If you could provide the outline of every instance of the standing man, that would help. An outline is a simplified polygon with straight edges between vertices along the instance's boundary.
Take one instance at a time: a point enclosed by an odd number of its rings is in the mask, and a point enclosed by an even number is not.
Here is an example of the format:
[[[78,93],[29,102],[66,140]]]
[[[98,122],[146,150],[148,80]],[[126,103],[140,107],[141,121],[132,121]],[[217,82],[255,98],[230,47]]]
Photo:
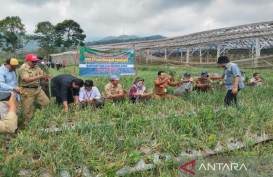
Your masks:
[[[62,103],[64,111],[68,112],[68,106],[70,103],[74,103],[79,104],[79,91],[83,84],[84,83],[82,79],[80,79],[68,74],[63,74],[56,76],[51,79],[51,95],[54,97],[56,97],[56,103],[59,105],[61,105]]]
[[[15,94],[17,100],[19,101],[20,97],[19,95],[22,91],[22,90],[19,86],[17,79],[16,73],[15,71],[19,64],[18,60],[14,58],[11,58],[6,60],[5,64],[3,64],[0,68],[0,91],[13,91]]]
[[[20,84],[23,90],[22,103],[22,109],[24,118],[26,122],[25,123],[30,120],[33,116],[33,112],[35,108],[34,103],[35,101],[43,107],[47,106],[50,102],[48,97],[46,95],[42,89],[40,85],[41,80],[46,79],[44,80],[49,80],[50,78],[49,74],[44,74],[42,70],[37,66],[36,65],[39,60],[36,55],[32,54],[27,54],[26,57],[26,62],[19,68]]]
[[[49,71],[47,65],[43,62],[43,58],[42,56],[38,56],[36,57],[40,60],[37,62],[37,66],[41,68],[43,72],[43,73],[48,74],[49,74]],[[44,91],[48,98],[50,98],[49,89],[49,80],[41,80],[41,86],[43,91]]]
[[[222,76],[212,76],[210,77],[215,79],[224,78],[226,87],[227,93],[225,97],[224,102],[226,106],[235,105],[237,108],[237,95],[240,90],[244,88],[244,85],[240,70],[237,64],[230,62],[229,58],[226,56],[220,56],[217,61],[217,62],[220,66],[220,67],[224,68],[224,70]]]
[[[3,92],[0,92],[0,133],[14,133],[17,128],[17,120],[18,118],[16,113],[17,111],[17,102],[14,93],[11,93],[10,97],[8,101],[2,101]]]

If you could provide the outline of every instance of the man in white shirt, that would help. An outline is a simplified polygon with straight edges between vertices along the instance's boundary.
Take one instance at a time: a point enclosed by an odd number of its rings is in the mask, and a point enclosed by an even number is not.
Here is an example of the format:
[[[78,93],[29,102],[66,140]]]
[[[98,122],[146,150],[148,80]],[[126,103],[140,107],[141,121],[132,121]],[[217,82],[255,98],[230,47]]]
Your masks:
[[[253,75],[253,79],[252,77],[249,81],[250,85],[254,87],[258,87],[263,85],[263,82],[261,78],[260,77],[260,73],[255,72]]]
[[[104,105],[104,103],[101,97],[101,95],[98,89],[98,88],[93,85],[93,81],[91,80],[86,80],[84,84],[84,87],[80,88],[79,95],[80,106],[81,105],[83,107],[87,106],[88,104],[93,105],[96,107],[102,108]]]

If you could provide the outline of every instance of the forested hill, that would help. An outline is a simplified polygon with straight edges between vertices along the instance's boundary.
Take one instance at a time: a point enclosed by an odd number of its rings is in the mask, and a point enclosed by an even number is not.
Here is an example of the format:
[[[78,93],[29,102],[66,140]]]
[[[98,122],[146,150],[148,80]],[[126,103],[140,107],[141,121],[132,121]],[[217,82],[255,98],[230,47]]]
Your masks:
[[[145,37],[139,37],[132,35],[120,35],[122,36],[115,37],[109,36],[111,37],[107,37],[101,40],[96,41],[88,42],[85,43],[86,46],[94,45],[107,44],[117,43],[126,42],[143,41],[148,40],[155,40],[167,38],[165,37],[160,35],[156,35]]]

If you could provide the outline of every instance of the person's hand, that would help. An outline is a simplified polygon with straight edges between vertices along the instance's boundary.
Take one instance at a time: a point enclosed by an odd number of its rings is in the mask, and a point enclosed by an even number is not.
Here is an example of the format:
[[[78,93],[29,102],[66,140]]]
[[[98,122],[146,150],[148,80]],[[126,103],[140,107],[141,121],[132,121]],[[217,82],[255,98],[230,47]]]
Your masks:
[[[81,103],[86,103],[88,101],[86,100],[82,100]]]
[[[97,101],[94,99],[89,99],[88,102],[91,103],[95,103]]]
[[[239,93],[238,92],[238,88],[237,87],[233,87],[232,89],[232,93],[235,94]]]
[[[68,107],[66,107],[62,110],[65,112],[68,112]]]
[[[13,89],[16,93],[21,94],[22,92],[22,88],[18,87],[14,87]]]
[[[45,75],[40,75],[40,78],[43,79],[48,79],[46,80],[50,79],[50,75],[48,74],[43,74]]]

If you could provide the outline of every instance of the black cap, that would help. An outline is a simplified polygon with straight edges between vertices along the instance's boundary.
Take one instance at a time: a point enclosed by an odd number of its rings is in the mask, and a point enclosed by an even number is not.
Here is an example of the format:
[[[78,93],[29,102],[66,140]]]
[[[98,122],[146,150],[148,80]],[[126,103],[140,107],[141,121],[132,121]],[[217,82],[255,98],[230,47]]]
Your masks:
[[[86,86],[91,86],[92,88],[93,84],[93,81],[91,80],[86,80],[84,84]]]
[[[226,56],[220,56],[217,61],[218,64],[227,63],[231,62],[230,61],[228,57]]]
[[[36,57],[40,60],[43,60],[43,57],[42,56],[38,56]]]

